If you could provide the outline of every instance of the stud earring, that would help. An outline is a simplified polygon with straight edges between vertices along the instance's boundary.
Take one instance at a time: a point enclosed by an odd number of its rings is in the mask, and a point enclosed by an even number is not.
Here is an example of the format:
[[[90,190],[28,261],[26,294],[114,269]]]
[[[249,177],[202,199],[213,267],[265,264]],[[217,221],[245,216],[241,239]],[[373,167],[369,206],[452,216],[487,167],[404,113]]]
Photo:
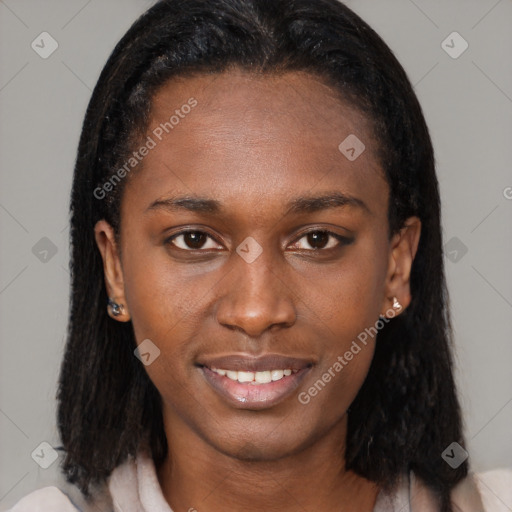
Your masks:
[[[108,301],[108,307],[110,307],[112,312],[112,315],[116,317],[122,314],[123,305],[116,302],[111,298],[109,298]]]
[[[392,307],[394,310],[398,310],[402,309],[402,306],[396,297],[393,297],[393,302]]]

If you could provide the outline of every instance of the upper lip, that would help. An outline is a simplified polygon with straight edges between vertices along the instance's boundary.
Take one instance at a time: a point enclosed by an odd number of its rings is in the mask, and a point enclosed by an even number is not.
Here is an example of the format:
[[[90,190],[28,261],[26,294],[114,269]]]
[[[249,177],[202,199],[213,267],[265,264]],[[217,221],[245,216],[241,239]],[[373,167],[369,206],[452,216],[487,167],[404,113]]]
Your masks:
[[[256,357],[245,354],[232,354],[216,357],[206,357],[198,361],[198,366],[205,366],[210,369],[214,368],[235,371],[250,371],[255,372],[268,370],[285,369],[300,370],[313,365],[314,361],[310,359],[292,357],[278,354],[267,354]]]

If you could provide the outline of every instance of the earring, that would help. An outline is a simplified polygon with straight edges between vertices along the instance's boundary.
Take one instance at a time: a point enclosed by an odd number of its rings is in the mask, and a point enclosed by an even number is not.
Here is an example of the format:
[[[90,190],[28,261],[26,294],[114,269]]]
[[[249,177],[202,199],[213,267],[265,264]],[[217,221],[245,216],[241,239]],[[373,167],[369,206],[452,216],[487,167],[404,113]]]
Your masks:
[[[122,314],[123,305],[118,303],[113,300],[113,298],[109,298],[108,301],[108,307],[110,307],[112,312],[112,315],[116,317]]]
[[[392,307],[394,310],[398,310],[402,309],[402,306],[396,297],[393,297],[393,302]]]

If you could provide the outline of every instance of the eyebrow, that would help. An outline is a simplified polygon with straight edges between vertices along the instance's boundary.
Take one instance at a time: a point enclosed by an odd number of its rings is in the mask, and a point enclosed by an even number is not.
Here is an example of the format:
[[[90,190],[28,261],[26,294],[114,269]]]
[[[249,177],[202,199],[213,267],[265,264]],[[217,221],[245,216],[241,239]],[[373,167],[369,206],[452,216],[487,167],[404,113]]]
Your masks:
[[[351,207],[360,209],[371,215],[371,212],[367,205],[360,199],[354,196],[336,191],[330,193],[314,196],[300,196],[292,200],[286,204],[286,211],[293,214],[312,213],[323,210],[342,207]],[[221,215],[224,211],[222,204],[218,200],[203,197],[191,196],[184,196],[180,197],[170,197],[156,200],[151,203],[144,213],[157,210],[172,211],[178,211],[183,210],[206,214]]]

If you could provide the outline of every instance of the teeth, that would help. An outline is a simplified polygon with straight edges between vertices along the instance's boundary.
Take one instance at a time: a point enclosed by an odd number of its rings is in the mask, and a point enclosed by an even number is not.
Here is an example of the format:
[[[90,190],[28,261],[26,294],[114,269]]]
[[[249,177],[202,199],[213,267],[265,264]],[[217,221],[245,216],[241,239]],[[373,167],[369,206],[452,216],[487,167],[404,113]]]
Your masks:
[[[253,381],[255,377],[255,373],[252,372],[238,371],[238,381],[242,383],[247,382],[251,382]]]
[[[272,369],[271,374],[272,381],[276,381],[282,379],[284,375],[284,370],[273,370]]]
[[[264,371],[260,372],[256,372],[255,375],[255,381],[262,384],[271,382],[272,380],[270,371]]]
[[[264,384],[280,380],[285,376],[289,376],[293,373],[295,373],[299,370],[284,369],[278,370],[271,370],[255,372],[245,371],[234,371],[222,369],[211,368],[211,370],[222,376],[225,376],[230,379],[242,383]]]

